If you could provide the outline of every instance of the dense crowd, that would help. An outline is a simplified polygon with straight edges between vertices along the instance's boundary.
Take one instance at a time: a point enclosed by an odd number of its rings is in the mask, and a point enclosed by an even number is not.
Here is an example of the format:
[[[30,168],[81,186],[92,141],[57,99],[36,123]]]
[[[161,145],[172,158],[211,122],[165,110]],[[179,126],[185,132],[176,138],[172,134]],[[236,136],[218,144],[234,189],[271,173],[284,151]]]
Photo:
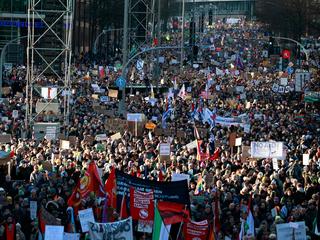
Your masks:
[[[25,138],[21,137],[26,130],[24,125],[25,97],[23,93],[25,78],[24,68],[16,68],[8,79],[11,89],[0,104],[0,133],[12,134],[12,142],[0,145],[2,152],[10,153],[10,163],[1,165],[0,184],[0,240],[17,239],[38,239],[40,225],[37,219],[30,219],[30,201],[37,201],[39,210],[41,205],[67,228],[70,218],[67,213],[67,202],[80,178],[85,172],[91,160],[97,164],[103,182],[107,179],[112,167],[136,177],[157,181],[171,181],[172,173],[183,173],[189,175],[190,208],[192,219],[198,221],[206,219],[213,225],[214,215],[213,207],[215,199],[219,199],[219,214],[220,224],[217,239],[238,239],[242,220],[247,218],[247,206],[250,201],[256,236],[245,236],[249,239],[276,239],[276,224],[291,222],[305,221],[308,237],[315,240],[314,223],[317,213],[320,185],[320,131],[319,100],[309,104],[304,99],[304,91],[320,92],[318,63],[315,58],[311,63],[303,62],[301,69],[308,69],[312,76],[301,92],[295,91],[295,72],[300,68],[295,62],[280,70],[269,56],[264,56],[266,39],[263,26],[259,23],[242,21],[232,26],[221,22],[211,31],[204,33],[201,40],[211,46],[199,50],[199,61],[186,61],[182,70],[172,59],[179,61],[180,52],[173,50],[160,51],[162,60],[158,83],[154,81],[148,60],[144,62],[145,67],[141,69],[135,64],[128,71],[129,84],[147,84],[146,88],[130,88],[126,97],[127,113],[142,113],[160,128],[170,130],[171,134],[162,135],[146,129],[135,131],[123,129],[120,139],[113,140],[110,136],[117,133],[105,124],[109,118],[122,117],[117,112],[118,98],[110,98],[106,103],[91,97],[96,94],[91,84],[97,84],[108,93],[115,88],[114,83],[121,71],[111,66],[103,66],[103,78],[94,64],[80,62],[74,66],[72,85],[70,123],[66,131],[77,139],[68,150],[61,149],[58,140],[37,140],[31,133]],[[275,161],[269,158],[257,159],[244,154],[244,147],[249,146],[252,141],[270,142],[268,141],[284,142],[284,157]],[[163,142],[169,142],[171,146],[170,161],[160,161],[159,144]],[[101,209],[103,204],[91,195],[81,203],[83,208]],[[199,149],[186,146],[196,139],[202,140],[201,151],[207,153],[206,157],[199,157]],[[217,117],[237,119],[235,124],[218,124]],[[274,89],[284,77],[287,81],[285,91],[281,92]],[[229,142],[233,135],[242,139],[242,146],[236,147]],[[113,116],[96,111],[97,105],[113,111]],[[107,133],[107,140],[95,141],[94,136]],[[42,79],[39,85],[55,84],[53,79]],[[204,114],[207,108],[214,118],[212,123]],[[309,154],[308,164],[303,164],[303,154]],[[18,110],[18,118],[12,119],[12,110]],[[198,179],[203,179],[201,190]],[[101,217],[97,210],[95,218]],[[76,218],[76,228],[80,228]],[[170,117],[164,117],[167,112]],[[143,238],[137,234],[137,239]],[[184,86],[185,92],[180,91]]]

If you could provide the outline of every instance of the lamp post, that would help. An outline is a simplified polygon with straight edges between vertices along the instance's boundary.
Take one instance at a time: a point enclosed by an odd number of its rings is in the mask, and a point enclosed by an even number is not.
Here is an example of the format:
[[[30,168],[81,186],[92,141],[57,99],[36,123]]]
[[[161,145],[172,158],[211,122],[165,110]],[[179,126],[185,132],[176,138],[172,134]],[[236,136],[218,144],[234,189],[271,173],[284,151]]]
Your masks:
[[[12,40],[11,40],[5,44],[1,51],[0,60],[0,99],[2,96],[3,90],[2,86],[3,82],[3,73],[2,69],[3,61],[5,54],[5,52],[8,46],[13,43],[21,39],[27,38],[29,36],[23,36],[16,38]]]

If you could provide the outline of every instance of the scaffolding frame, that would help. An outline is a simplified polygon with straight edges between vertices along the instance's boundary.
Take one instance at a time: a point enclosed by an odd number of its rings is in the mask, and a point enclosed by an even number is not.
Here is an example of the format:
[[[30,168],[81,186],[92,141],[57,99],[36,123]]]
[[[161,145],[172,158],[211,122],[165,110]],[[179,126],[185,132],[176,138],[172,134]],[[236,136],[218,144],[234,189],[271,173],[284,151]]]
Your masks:
[[[129,59],[131,54],[132,48],[135,46],[138,51],[141,51],[141,48],[151,43],[151,42],[155,36],[155,23],[157,20],[156,16],[157,16],[156,8],[155,4],[157,0],[129,0],[129,9],[128,13],[129,27],[128,34],[129,32],[128,44],[129,48]]]
[[[65,133],[67,135],[67,127],[69,123],[70,107],[71,83],[70,74],[71,76],[72,38],[74,7],[74,0],[59,0],[51,1],[51,5],[46,0],[28,0],[28,36],[27,59],[27,73],[26,96],[26,105],[25,126],[27,131],[32,130],[32,126],[39,114],[45,111],[51,102],[58,101],[60,109],[63,108],[63,122]],[[45,105],[37,114],[33,112],[36,98],[35,92],[40,95],[41,99],[41,94],[36,87],[39,79],[48,76],[54,76],[58,81],[57,88],[57,95],[56,99],[42,99]],[[35,19],[40,19],[44,24],[45,28],[41,34],[35,35]],[[38,59],[42,61],[41,71],[34,71],[37,65],[36,62]],[[48,39],[46,41],[46,34],[51,34],[50,42],[52,46],[47,46],[43,47]],[[58,72],[53,65],[57,64],[61,65],[62,62],[65,67]],[[61,107],[59,100],[64,103]],[[47,57],[49,52],[52,57]],[[60,32],[56,31],[60,26]],[[43,86],[47,88],[52,86]]]

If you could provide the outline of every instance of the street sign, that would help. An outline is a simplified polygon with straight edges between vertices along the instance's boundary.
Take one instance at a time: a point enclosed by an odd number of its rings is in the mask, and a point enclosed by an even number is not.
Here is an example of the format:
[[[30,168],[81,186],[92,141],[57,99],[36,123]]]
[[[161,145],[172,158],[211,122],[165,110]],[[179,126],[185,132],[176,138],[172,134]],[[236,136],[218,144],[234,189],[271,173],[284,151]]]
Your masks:
[[[121,89],[125,88],[126,84],[126,80],[122,77],[118,77],[118,79],[116,81],[116,86],[120,89]]]

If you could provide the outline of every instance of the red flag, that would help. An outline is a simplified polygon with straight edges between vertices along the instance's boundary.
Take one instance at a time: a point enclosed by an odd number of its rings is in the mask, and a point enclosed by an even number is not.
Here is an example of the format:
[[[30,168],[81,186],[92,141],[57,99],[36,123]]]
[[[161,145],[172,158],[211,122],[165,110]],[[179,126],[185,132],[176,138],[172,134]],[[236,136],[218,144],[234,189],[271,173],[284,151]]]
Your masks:
[[[162,172],[163,171],[159,170],[158,181],[164,181],[164,177]]]
[[[289,50],[285,49],[282,51],[282,58],[285,59],[290,59],[291,55],[291,52]]]
[[[120,217],[121,219],[125,219],[128,218],[127,206],[127,202],[126,204],[127,200],[126,196],[125,194],[122,198],[120,213]]]
[[[80,180],[80,190],[81,196],[82,198],[86,198],[90,193],[90,192],[94,192],[97,197],[103,197],[104,195],[103,186],[98,172],[97,167],[94,161],[91,161],[89,165],[87,170],[85,174]]]
[[[79,180],[73,191],[72,195],[69,198],[67,202],[67,205],[71,207],[73,207],[75,214],[77,215],[79,209],[81,205],[81,201],[82,199],[80,191],[80,180]]]
[[[133,219],[136,220],[152,221],[154,218],[154,196],[153,192],[151,192],[147,193],[136,190],[132,187],[130,189],[130,212]]]
[[[116,185],[116,181],[115,168],[112,168],[112,169],[108,178],[105,184],[105,188],[104,189],[108,197],[108,206],[114,208],[112,209],[117,209],[117,204]]]
[[[163,220],[165,225],[174,224],[184,222],[186,222],[189,217],[189,212],[185,207],[183,204],[176,203],[172,202],[161,201],[157,202],[159,212]]]
[[[219,158],[220,154],[220,148],[216,148],[216,150],[215,150],[213,155],[210,156],[209,160],[217,160]]]

